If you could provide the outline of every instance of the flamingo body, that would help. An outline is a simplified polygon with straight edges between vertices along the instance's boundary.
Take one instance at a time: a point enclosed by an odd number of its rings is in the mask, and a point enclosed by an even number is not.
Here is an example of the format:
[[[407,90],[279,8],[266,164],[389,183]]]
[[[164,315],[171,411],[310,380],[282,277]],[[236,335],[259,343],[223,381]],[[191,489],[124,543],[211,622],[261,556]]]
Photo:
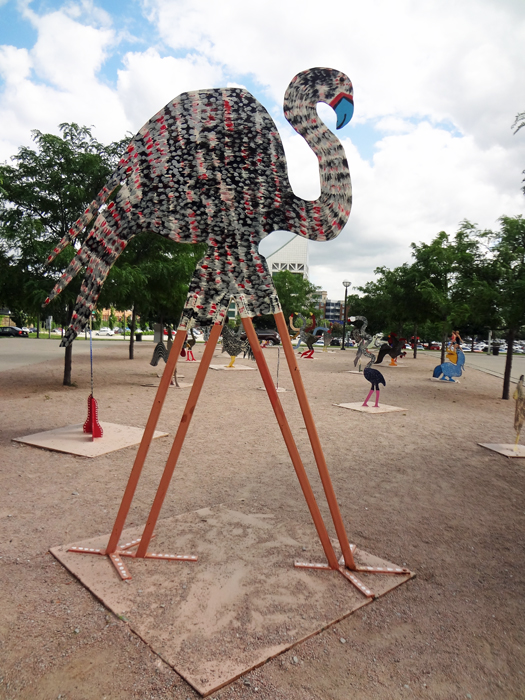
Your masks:
[[[315,109],[318,102],[330,104],[336,112],[339,127],[347,123],[353,110],[353,87],[347,76],[330,68],[314,68],[298,74],[291,82],[284,97],[284,115],[294,129],[304,137],[319,159],[322,196],[314,202],[296,197],[289,183],[283,147],[275,124],[263,106],[247,91],[238,87],[184,92],[153,116],[131,140],[124,158],[99,194],[50,255],[54,257],[96,218],[88,237],[46,301],[53,299],[83,267],[85,274],[69,328],[61,345],[68,346],[87,322],[111,267],[136,233],[153,232],[178,242],[208,244],[206,253],[194,271],[179,328],[187,329],[196,320],[204,327],[224,318],[232,295],[242,315],[250,316],[280,312],[280,305],[265,259],[258,252],[259,241],[274,230],[288,230],[313,240],[330,240],[338,235],[348,220],[352,203],[350,176],[344,150],[336,137],[321,122]]]

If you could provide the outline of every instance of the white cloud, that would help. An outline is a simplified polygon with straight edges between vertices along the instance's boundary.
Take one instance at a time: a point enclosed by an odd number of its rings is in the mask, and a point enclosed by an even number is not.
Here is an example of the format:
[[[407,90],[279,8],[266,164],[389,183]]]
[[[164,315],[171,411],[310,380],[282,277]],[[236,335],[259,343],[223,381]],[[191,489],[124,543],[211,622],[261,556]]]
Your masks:
[[[125,68],[118,71],[118,94],[130,122],[137,126],[132,130],[137,131],[149,118],[171,100],[183,92],[193,90],[220,86],[225,81],[221,68],[200,56],[190,55],[183,58],[161,57],[155,49],[150,48],[144,52],[128,53],[124,59]]]
[[[89,0],[82,0],[43,15],[25,9],[39,36],[33,48],[0,47],[0,74],[5,82],[0,97],[0,161],[10,156],[21,143],[28,143],[30,128],[54,132],[62,120],[96,125],[96,137],[107,141],[121,137],[127,130],[134,132],[162,106],[183,91],[223,85],[255,84],[259,98],[278,123],[286,153],[291,184],[297,196],[312,199],[319,195],[318,161],[305,143],[282,118],[282,98],[288,82],[298,72],[314,65],[328,65],[346,71],[355,87],[355,121],[376,143],[351,142],[352,128],[342,131],[354,188],[354,204],[349,223],[338,239],[327,244],[310,244],[310,267],[313,279],[337,299],[343,295],[341,282],[346,276],[355,284],[365,284],[376,265],[396,266],[410,259],[410,242],[428,241],[443,228],[452,234],[463,217],[485,227],[496,227],[499,215],[525,213],[525,200],[520,190],[525,158],[525,132],[513,136],[510,128],[516,114],[525,109],[525,3],[521,0],[396,0],[339,0],[321,8],[316,0],[267,0],[263,3],[248,3],[244,0],[142,0],[146,18],[161,39],[152,47],[123,54],[115,81],[106,80],[102,72],[108,59],[115,57],[115,46],[126,38],[125,25]],[[290,237],[278,232],[262,245],[267,252]],[[333,130],[334,112],[322,104],[317,111]]]

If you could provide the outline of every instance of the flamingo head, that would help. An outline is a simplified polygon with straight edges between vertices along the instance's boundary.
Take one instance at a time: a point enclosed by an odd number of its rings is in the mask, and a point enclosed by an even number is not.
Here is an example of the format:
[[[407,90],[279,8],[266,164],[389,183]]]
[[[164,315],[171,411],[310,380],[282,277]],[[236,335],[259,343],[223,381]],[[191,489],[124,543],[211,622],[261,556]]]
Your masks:
[[[297,75],[291,82],[285,94],[284,105],[285,116],[295,129],[301,116],[307,113],[311,116],[309,110],[314,109],[316,104],[320,102],[328,104],[336,112],[337,120],[336,129],[344,127],[351,119],[354,111],[353,88],[352,83],[345,73],[330,68],[312,68]]]

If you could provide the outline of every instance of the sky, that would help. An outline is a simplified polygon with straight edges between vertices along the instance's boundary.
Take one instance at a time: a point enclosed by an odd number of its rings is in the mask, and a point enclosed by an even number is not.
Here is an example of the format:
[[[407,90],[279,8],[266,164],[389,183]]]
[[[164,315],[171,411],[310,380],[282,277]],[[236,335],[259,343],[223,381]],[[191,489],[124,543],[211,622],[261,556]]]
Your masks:
[[[334,241],[309,244],[310,279],[335,299],[343,298],[345,278],[355,287],[374,279],[375,267],[395,267],[411,260],[411,243],[429,242],[442,230],[453,235],[464,218],[490,230],[498,227],[498,217],[525,214],[525,197],[521,191],[525,157],[525,128],[515,135],[511,127],[518,112],[525,112],[525,1],[519,0],[334,0],[328,4],[307,0],[115,0],[101,4],[88,0],[0,0],[0,162],[8,161],[22,145],[31,145],[31,129],[59,134],[59,123],[74,122],[91,127],[97,139],[106,143],[134,133],[166,103],[184,91],[215,87],[244,86],[265,106],[277,124],[285,149],[291,185],[298,196],[314,200],[320,193],[318,165],[312,151],[284,119],[282,105],[285,88],[297,72],[323,65],[345,72],[353,82],[355,110],[351,124],[336,132],[347,153],[353,186],[353,207],[348,224]],[[261,243],[261,253],[268,255],[290,238],[291,233],[275,232]],[[335,115],[329,106],[319,105],[318,112],[330,129],[335,130]]]

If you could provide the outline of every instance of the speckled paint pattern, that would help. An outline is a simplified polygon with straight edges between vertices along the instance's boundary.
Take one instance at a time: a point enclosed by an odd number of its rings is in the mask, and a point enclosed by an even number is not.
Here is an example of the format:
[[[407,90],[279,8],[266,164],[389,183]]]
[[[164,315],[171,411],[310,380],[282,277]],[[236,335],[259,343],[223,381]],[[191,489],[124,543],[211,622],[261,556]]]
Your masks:
[[[259,242],[274,230],[286,230],[319,242],[336,238],[348,220],[352,200],[350,174],[342,145],[317,116],[316,106],[320,101],[332,105],[338,117],[338,127],[347,123],[353,111],[353,87],[347,76],[333,69],[315,68],[300,73],[291,81],[284,98],[284,116],[318,156],[322,192],[318,200],[308,201],[295,196],[289,183],[283,146],[275,124],[263,106],[246,90],[239,88],[210,89],[184,93],[168,104],[146,123],[129,144],[127,153],[100,193],[50,255],[51,260],[96,218],[92,231],[51,293],[48,302],[60,292],[83,267],[86,271],[71,323],[61,345],[69,345],[84,327],[110,269],[133,236],[151,231],[180,243],[208,243],[206,254],[199,262],[192,277],[179,328],[189,328],[195,321],[204,326],[223,320],[232,295],[235,299],[242,315],[252,316],[280,311],[279,301],[264,257],[258,253]],[[115,197],[106,204],[118,187]]]

